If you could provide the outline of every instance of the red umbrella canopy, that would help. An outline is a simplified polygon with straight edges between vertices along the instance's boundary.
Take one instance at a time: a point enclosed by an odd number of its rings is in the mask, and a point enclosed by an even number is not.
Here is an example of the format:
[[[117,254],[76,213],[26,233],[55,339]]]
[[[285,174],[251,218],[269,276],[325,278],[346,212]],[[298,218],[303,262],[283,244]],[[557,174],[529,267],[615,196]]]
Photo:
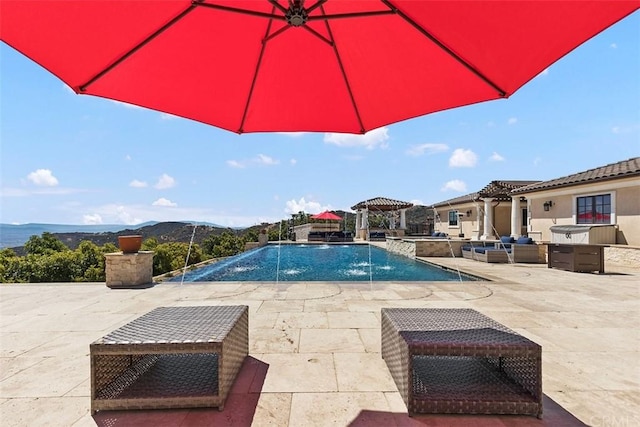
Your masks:
[[[343,218],[329,211],[325,211],[325,212],[311,216],[312,219],[325,220],[335,220],[339,221],[343,219]]]
[[[41,0],[0,0],[0,39],[65,81],[75,92],[113,99],[196,120],[238,133],[268,131],[312,131],[362,133],[381,126],[433,112],[494,99],[507,97],[569,51],[639,8],[640,0],[549,1],[367,0]]]

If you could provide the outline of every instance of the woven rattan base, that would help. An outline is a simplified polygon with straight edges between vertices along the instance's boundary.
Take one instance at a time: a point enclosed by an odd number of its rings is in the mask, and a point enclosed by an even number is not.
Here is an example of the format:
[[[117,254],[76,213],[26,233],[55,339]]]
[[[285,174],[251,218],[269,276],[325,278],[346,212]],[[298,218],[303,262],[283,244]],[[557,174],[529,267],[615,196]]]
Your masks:
[[[99,410],[216,407],[222,410],[230,388],[248,351],[248,310],[246,306],[225,306],[221,307],[161,307],[122,327],[90,345],[92,393],[92,414]]]
[[[406,405],[410,415],[418,413],[479,414],[518,414],[542,416],[541,353],[542,347],[472,309],[399,309],[382,309],[382,355]]]

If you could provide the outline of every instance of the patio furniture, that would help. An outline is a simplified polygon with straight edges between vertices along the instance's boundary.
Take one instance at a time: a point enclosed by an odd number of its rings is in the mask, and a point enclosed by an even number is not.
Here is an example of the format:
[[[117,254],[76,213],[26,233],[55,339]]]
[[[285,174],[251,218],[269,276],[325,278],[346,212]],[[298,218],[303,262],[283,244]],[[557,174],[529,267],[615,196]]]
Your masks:
[[[522,236],[517,239],[507,236],[502,236],[499,242],[484,242],[477,244],[464,245],[461,249],[463,258],[492,263],[506,263],[510,262],[517,263],[536,263],[540,262],[539,247],[531,238]]]
[[[542,417],[542,395],[541,346],[474,310],[465,309],[382,308],[381,345],[382,355],[405,403],[410,415],[420,413],[475,414],[522,414]]]
[[[369,233],[369,240],[372,241],[386,241],[386,233],[383,231],[373,231]]]
[[[577,272],[588,272],[597,271],[604,274],[604,249],[606,245],[568,244],[548,244],[548,268],[555,268],[568,271]]]
[[[229,391],[248,352],[248,306],[197,306],[193,307],[159,307],[90,344],[91,386],[91,414],[100,410],[217,407],[222,410]]]

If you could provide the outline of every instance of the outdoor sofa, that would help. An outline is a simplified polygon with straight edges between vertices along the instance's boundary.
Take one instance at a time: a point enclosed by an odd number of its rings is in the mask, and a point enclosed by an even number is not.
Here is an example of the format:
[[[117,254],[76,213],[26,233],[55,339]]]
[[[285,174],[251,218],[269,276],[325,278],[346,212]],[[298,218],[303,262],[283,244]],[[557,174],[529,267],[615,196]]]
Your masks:
[[[308,242],[353,242],[353,235],[351,232],[337,231],[325,232],[317,231],[309,232],[307,239]]]
[[[461,246],[463,258],[472,259],[479,261],[491,263],[506,263],[510,262],[517,263],[539,263],[539,255],[538,246],[531,237],[522,236],[517,239],[510,236],[502,236],[499,242],[483,242],[480,244],[473,244]]]
[[[429,238],[434,239],[448,239],[448,235],[446,233],[442,232],[433,232]]]
[[[386,233],[384,232],[370,232],[369,235],[369,240],[372,241],[385,241],[386,239]]]

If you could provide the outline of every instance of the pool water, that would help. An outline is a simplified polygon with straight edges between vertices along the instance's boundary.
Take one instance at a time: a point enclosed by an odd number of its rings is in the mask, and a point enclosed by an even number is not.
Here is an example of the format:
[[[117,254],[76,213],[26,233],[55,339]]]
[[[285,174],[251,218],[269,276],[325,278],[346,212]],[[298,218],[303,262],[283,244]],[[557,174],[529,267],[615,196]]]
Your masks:
[[[206,281],[381,281],[458,281],[462,278],[458,273],[436,267],[395,254],[390,253],[378,247],[358,244],[354,245],[300,244],[288,245],[267,245],[226,259],[220,262],[187,272],[184,276],[184,280],[179,276],[169,281],[199,282]],[[468,281],[476,279],[463,274],[462,280]]]

